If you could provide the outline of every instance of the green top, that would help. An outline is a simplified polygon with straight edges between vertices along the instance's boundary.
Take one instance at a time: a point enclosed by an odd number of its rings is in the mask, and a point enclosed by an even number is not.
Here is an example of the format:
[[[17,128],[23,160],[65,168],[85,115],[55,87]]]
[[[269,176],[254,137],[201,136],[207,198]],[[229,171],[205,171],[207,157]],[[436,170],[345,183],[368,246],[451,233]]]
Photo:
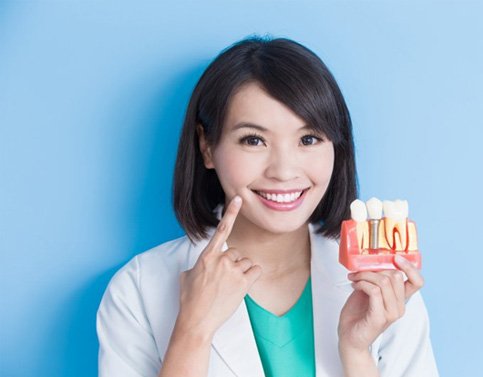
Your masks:
[[[244,297],[259,353],[266,377],[283,377],[287,376],[310,377],[315,377],[315,361],[312,301],[311,281],[310,276],[304,289],[298,300],[287,313],[281,316],[277,316],[258,305],[248,294]]]

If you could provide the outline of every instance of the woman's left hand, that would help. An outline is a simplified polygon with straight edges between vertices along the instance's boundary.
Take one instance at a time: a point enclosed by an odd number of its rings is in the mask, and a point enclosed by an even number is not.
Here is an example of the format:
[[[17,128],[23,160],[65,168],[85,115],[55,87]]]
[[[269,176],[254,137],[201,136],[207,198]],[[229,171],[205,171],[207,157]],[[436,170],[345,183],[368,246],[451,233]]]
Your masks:
[[[405,311],[405,304],[408,298],[420,289],[423,285],[424,281],[419,271],[408,261],[404,257],[396,256],[394,263],[401,270],[386,270],[375,272],[370,271],[351,273],[347,276],[353,283],[354,292],[350,295],[341,312],[338,329],[340,351],[344,353],[352,353],[356,352],[367,353],[370,346],[380,334],[398,319],[402,317]],[[403,271],[408,279],[404,281]]]

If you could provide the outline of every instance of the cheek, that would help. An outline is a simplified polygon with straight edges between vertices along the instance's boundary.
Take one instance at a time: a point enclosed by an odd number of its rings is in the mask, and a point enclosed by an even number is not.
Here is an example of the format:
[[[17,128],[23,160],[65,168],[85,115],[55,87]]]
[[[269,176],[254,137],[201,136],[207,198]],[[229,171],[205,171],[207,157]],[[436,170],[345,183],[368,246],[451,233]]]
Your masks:
[[[334,166],[334,151],[332,146],[322,151],[315,159],[315,160],[320,162],[316,164],[313,163],[314,159],[309,163],[308,161],[306,166],[309,166],[309,174],[314,178],[312,179],[321,185],[328,185],[332,175]]]
[[[247,154],[240,153],[236,153],[236,151],[226,151],[221,148],[214,153],[214,165],[220,182],[227,193],[240,187],[246,186],[248,184],[259,174],[258,169],[261,165],[256,163],[253,158],[248,158]]]

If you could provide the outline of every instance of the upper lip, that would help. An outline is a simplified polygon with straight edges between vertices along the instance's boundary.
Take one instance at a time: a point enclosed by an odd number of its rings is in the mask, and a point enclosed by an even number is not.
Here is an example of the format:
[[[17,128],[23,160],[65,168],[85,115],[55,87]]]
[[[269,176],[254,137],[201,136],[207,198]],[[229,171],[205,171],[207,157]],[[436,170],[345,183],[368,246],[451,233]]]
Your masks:
[[[281,194],[289,194],[297,192],[301,192],[306,190],[309,188],[302,188],[300,189],[289,189],[285,190],[277,189],[253,189],[253,191],[266,193]]]

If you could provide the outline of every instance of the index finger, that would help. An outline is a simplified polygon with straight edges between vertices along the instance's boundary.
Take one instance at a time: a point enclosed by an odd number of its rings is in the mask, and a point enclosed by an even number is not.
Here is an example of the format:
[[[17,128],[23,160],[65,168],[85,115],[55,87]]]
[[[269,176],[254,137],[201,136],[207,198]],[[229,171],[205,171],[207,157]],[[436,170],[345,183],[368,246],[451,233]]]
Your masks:
[[[220,251],[223,245],[226,241],[231,232],[234,223],[241,207],[242,201],[241,197],[235,196],[230,202],[225,213],[219,223],[217,227],[213,236],[208,245],[209,248]]]

